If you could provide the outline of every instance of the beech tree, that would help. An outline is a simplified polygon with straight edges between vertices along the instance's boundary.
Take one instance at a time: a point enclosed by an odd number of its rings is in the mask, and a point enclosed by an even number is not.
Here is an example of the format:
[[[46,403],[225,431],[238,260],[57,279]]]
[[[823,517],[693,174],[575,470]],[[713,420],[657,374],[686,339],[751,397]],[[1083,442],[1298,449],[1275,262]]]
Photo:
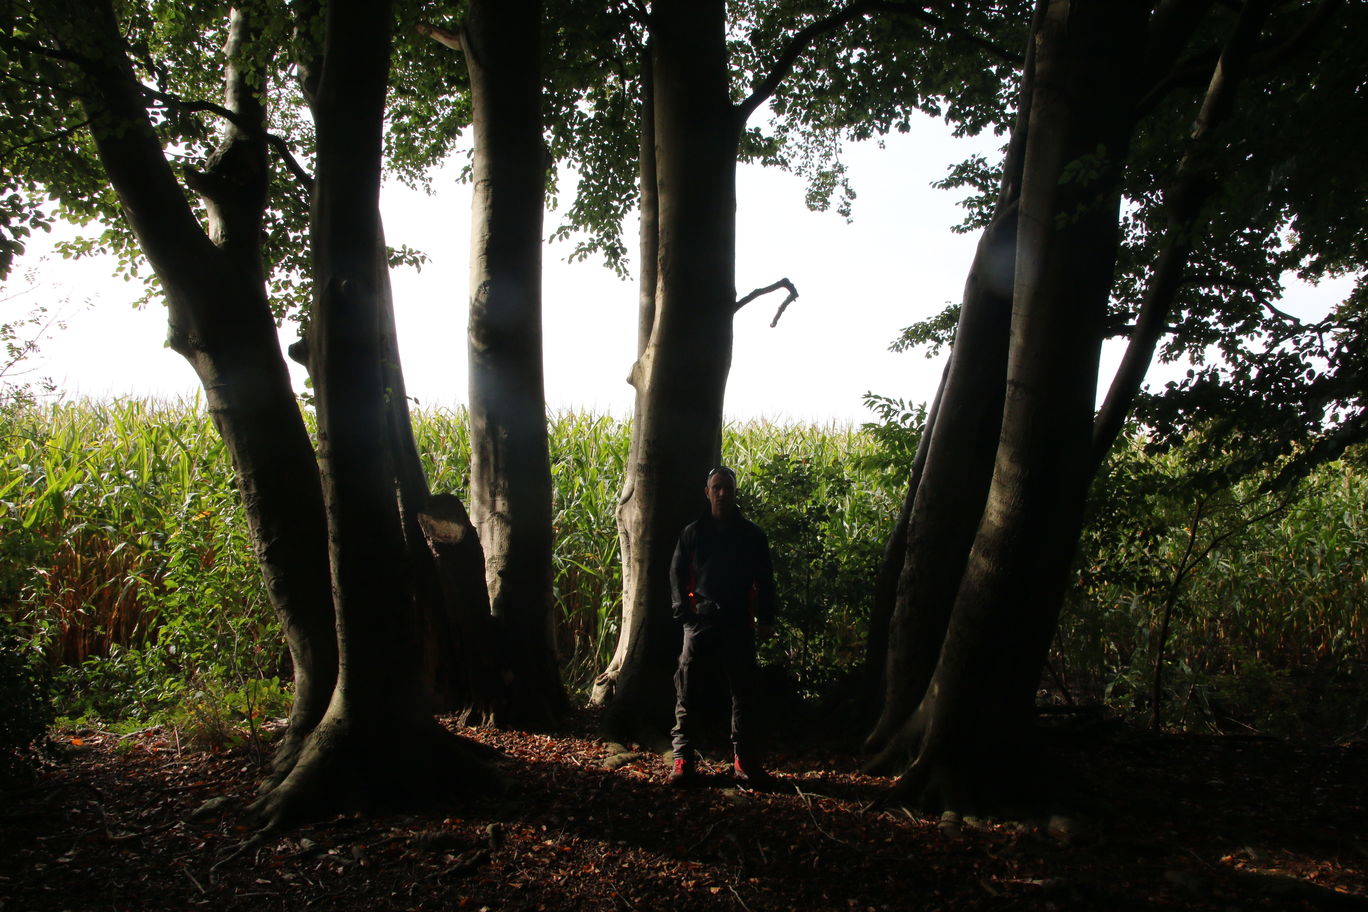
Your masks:
[[[192,16],[154,20],[145,10],[102,3],[80,22],[42,5],[25,7],[6,35],[6,112],[29,132],[12,151],[24,176],[9,175],[30,201],[51,193],[68,216],[107,220],[106,238],[133,272],[144,255],[168,304],[171,345],[194,365],[232,458],[269,593],[287,636],[295,669],[296,700],[261,810],[274,821],[318,810],[413,799],[423,789],[444,789],[420,775],[398,776],[391,748],[410,742],[421,775],[461,753],[430,718],[437,706],[486,710],[502,680],[490,665],[492,634],[478,542],[459,500],[429,492],[413,444],[397,353],[382,231],[365,195],[378,193],[391,9],[368,23],[348,9],[323,40],[317,9],[297,7],[298,19],[274,7],[200,9]],[[274,323],[285,302],[305,288],[306,238],[312,238],[316,301],[297,357],[309,364],[318,388],[320,436],[317,460],[289,382]],[[289,45],[303,108],[283,104],[272,119],[295,128],[299,109],[317,123],[316,183],[281,136],[268,132],[268,98],[290,94],[271,62]],[[226,84],[224,104],[197,100],[218,74]],[[191,164],[202,149],[204,166],[176,175],[175,158]],[[301,128],[294,141],[314,153],[314,134]],[[200,118],[207,113],[226,125],[217,136]],[[372,105],[352,107],[345,98],[354,90]],[[383,45],[367,45],[357,36],[378,37]],[[307,232],[299,216],[312,211]]]
[[[542,4],[536,0],[472,0],[457,33],[424,23],[419,30],[462,52],[469,77],[474,141],[472,182],[474,187],[468,337],[472,515],[485,553],[491,609],[500,626],[503,676],[510,691],[502,697],[499,721],[545,726],[568,707],[556,659],[552,605],[552,495],[542,362],[541,303],[542,226],[548,157],[543,138],[541,58]]]
[[[336,684],[326,713],[309,736],[288,776],[258,801],[258,810],[271,824],[344,806],[430,803],[435,797],[488,784],[491,778],[458,738],[436,722],[426,705],[417,669],[418,601],[413,582],[393,573],[411,558],[393,482],[395,453],[388,443],[389,391],[383,359],[387,355],[383,329],[387,283],[379,211],[383,127],[390,54],[391,10],[387,4],[329,4],[316,101],[318,173],[312,208],[314,306],[311,355],[317,390],[320,456],[340,659]]]
[[[164,141],[148,112],[154,96],[135,78],[120,22],[111,3],[94,3],[79,24],[56,9],[33,8],[31,19],[11,31],[6,89],[11,114],[17,106],[32,126],[31,154],[19,157],[33,191],[44,189],[65,200],[77,216],[96,217],[112,188],[129,227],[157,274],[168,305],[169,345],[188,360],[201,380],[213,419],[230,450],[268,592],[283,626],[295,668],[296,694],[287,735],[278,752],[278,772],[290,766],[304,737],[321,719],[333,688],[338,662],[328,570],[324,508],[317,466],[277,339],[261,242],[269,187],[264,107],[246,50],[264,26],[242,10],[233,13],[227,29],[224,112],[228,125],[201,170],[186,170],[185,181],[204,200],[206,225],[202,227],[164,151]],[[59,142],[88,129],[99,164],[60,147]]]
[[[1201,291],[1216,284],[1189,269],[1195,252],[1235,197],[1220,182],[1235,181],[1259,135],[1236,132],[1229,121],[1241,100],[1268,111],[1284,92],[1335,91],[1336,29],[1327,25],[1339,4],[1249,2],[1232,9],[1206,4],[1041,0],[1034,13],[1016,123],[960,312],[954,347],[919,473],[908,495],[905,548],[889,557],[902,566],[889,628],[882,711],[869,743],[876,766],[900,771],[899,794],[922,805],[974,812],[1020,809],[1043,801],[1033,725],[1037,685],[1066,585],[1090,480],[1121,425],[1158,341],[1172,324],[1176,300],[1197,313]],[[1110,331],[1127,334],[1131,346],[1100,413],[1094,414],[1100,344]],[[1258,225],[1285,232],[1291,218],[1314,210],[1295,206],[1259,213]],[[1300,84],[1276,68],[1310,51],[1312,81]],[[1131,194],[1144,218],[1123,225],[1121,200]],[[1159,251],[1155,259],[1131,260],[1140,249]],[[968,389],[987,390],[987,400],[966,398]]]
[[[815,45],[876,14],[905,18],[906,45],[921,50],[939,40],[957,40],[975,31],[958,19],[938,16],[919,5],[871,2],[810,6],[732,4],[661,0],[634,8],[643,56],[640,134],[641,279],[638,356],[628,377],[636,392],[631,450],[618,513],[624,584],[624,605],[620,638],[611,663],[595,683],[594,701],[606,705],[606,731],[612,738],[661,744],[669,725],[672,674],[680,630],[668,613],[668,565],[678,533],[700,508],[699,481],[720,456],[723,401],[732,352],[732,322],[739,307],[735,286],[735,185],[737,160],[744,155],[783,165],[780,143],[746,127],[753,114],[772,97]],[[917,105],[917,93],[933,82],[941,92],[945,85],[928,76],[888,107],[904,111]],[[834,171],[818,169],[817,180],[832,183]],[[729,31],[745,31],[749,41],[729,41]]]

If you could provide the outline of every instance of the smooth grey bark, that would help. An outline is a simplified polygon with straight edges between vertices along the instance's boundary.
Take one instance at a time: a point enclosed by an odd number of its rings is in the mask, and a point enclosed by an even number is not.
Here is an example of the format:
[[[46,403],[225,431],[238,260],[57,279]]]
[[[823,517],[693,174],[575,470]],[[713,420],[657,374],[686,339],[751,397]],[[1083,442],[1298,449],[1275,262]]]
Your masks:
[[[382,377],[387,399],[386,435],[392,459],[393,483],[405,537],[405,564],[393,568],[396,574],[411,582],[418,605],[421,649],[419,660],[422,679],[428,683],[425,706],[433,712],[454,713],[460,721],[492,722],[503,690],[499,658],[495,653],[497,637],[491,621],[481,544],[464,507],[452,493],[432,493],[415,440],[394,319],[394,304],[388,270],[388,249],[380,225],[375,256]],[[300,56],[295,62],[300,89],[316,120],[324,47],[311,40],[310,24],[320,14],[316,3],[306,2],[296,6],[296,46]],[[314,374],[316,367],[308,333],[290,348],[290,355]],[[421,26],[420,32],[436,31],[447,46],[459,47],[459,37]],[[478,569],[467,560],[471,554],[481,555]]]
[[[291,387],[266,293],[260,238],[267,197],[265,114],[256,82],[232,63],[240,47],[254,35],[249,18],[242,11],[232,14],[225,81],[225,107],[236,115],[205,170],[186,179],[207,204],[209,233],[200,225],[166,159],[147,114],[147,101],[135,80],[112,5],[102,2],[90,5],[78,31],[63,32],[64,16],[49,17],[60,42],[75,51],[82,70],[76,83],[102,163],[139,244],[162,283],[168,307],[169,344],[191,364],[203,386],[211,416],[228,449],[268,595],[285,632],[294,668],[295,694],[287,732],[276,754],[274,777],[291,766],[301,741],[323,716],[338,670],[332,599],[328,578],[324,510],[313,448]]]
[[[1162,337],[1167,331],[1167,320],[1183,280],[1186,265],[1199,239],[1202,208],[1216,189],[1216,179],[1205,159],[1212,134],[1230,114],[1236,93],[1247,71],[1270,7],[1268,0],[1255,0],[1245,3],[1214,70],[1201,106],[1190,133],[1188,146],[1174,180],[1164,193],[1167,212],[1166,234],[1124,355],[1097,415],[1093,440],[1093,471],[1100,467],[1122,429]]]
[[[728,96],[724,3],[719,0],[661,0],[651,6],[651,36],[654,169],[656,176],[656,286],[650,332],[630,375],[636,395],[633,447],[617,515],[624,556],[624,613],[622,630],[613,660],[596,684],[595,700],[608,703],[605,726],[610,736],[662,745],[669,726],[674,661],[679,647],[679,628],[669,612],[668,567],[678,533],[701,507],[701,490],[706,470],[719,459],[723,400],[731,360],[735,251],[735,165],[741,122]]]
[[[492,722],[503,699],[502,659],[494,650],[498,639],[491,617],[481,541],[462,503],[452,494],[432,494],[414,436],[399,351],[384,240],[377,249],[377,274],[380,278],[380,325],[383,381],[387,396],[387,437],[393,458],[394,484],[405,540],[406,564],[394,569],[412,581],[418,607],[421,650],[421,677],[427,684],[427,706],[430,711],[455,714],[461,722]],[[479,565],[471,565],[469,555],[479,555]]]
[[[423,630],[423,674],[432,688],[434,711],[453,713],[461,724],[494,724],[504,693],[502,657],[494,647],[499,642],[485,587],[485,559],[478,533],[458,496],[441,493],[428,497],[424,510],[416,516],[422,541],[431,558],[423,564],[435,577],[423,580],[423,603],[432,607]]]
[[[1004,163],[1004,175],[993,218],[981,237],[965,284],[959,322],[937,401],[937,421],[929,424],[918,454],[923,463],[905,500],[906,528],[902,533],[896,571],[887,565],[882,571],[884,584],[892,574],[896,582],[889,618],[871,631],[871,643],[886,644],[876,722],[865,743],[866,752],[878,754],[921,702],[938,658],[955,599],[991,483],[993,462],[1000,436],[1012,302],[1020,192],[1031,110],[1035,47],[1027,45],[1018,113]],[[1032,28],[1038,27],[1046,7],[1043,0],[1036,5]]]
[[[921,804],[965,811],[999,810],[1040,799],[1033,744],[1034,700],[1040,672],[1057,617],[1081,523],[1089,470],[1093,403],[1102,327],[1118,245],[1119,173],[1126,156],[1137,84],[1134,37],[1144,31],[1149,4],[1129,0],[1050,0],[1034,37],[1037,53],[1024,160],[1002,430],[989,494],[926,696],[883,752],[916,757],[899,780],[899,793]],[[1098,171],[1091,180],[1061,180],[1067,165],[1097,154]]]
[[[1008,206],[984,233],[969,277],[942,397],[941,414],[930,433],[925,464],[912,499],[893,611],[887,630],[888,655],[883,674],[883,697],[879,718],[866,743],[866,750],[877,752],[920,702],[932,672],[988,492],[994,454],[1000,432],[1011,297],[1005,283],[1012,270],[1016,207]]]
[[[1207,134],[1228,112],[1270,7],[1266,0],[1242,3],[1212,77],[1174,183],[1166,190],[1169,224],[1126,358],[1097,421],[1091,417],[1101,336],[1119,242],[1119,180],[1136,120],[1182,81],[1173,74],[1192,69],[1183,58],[1212,4],[1121,2],[1044,0],[1033,29],[1036,73],[1022,84],[1029,103],[1029,121],[1018,125],[1012,144],[1025,137],[1003,419],[989,492],[929,678],[911,715],[873,740],[881,750],[872,765],[902,768],[897,795],[918,805],[978,813],[1035,813],[1048,798],[1034,725],[1036,692],[1079,536],[1086,489],[1126,410],[1161,333],[1212,186],[1202,161]],[[942,409],[952,415],[963,402],[946,391]],[[900,656],[890,652],[889,675]]]
[[[885,686],[885,668],[889,658],[889,630],[897,600],[898,584],[906,558],[908,536],[916,493],[923,477],[933,431],[939,416],[949,369],[947,361],[926,419],[909,474],[908,487],[892,532],[885,544],[874,586],[861,687],[856,714],[855,725],[869,726],[881,711]]]
[[[328,521],[328,543],[340,656],[338,677],[327,712],[306,741],[290,774],[257,802],[254,809],[270,827],[333,811],[426,805],[490,780],[459,739],[442,728],[429,715],[417,671],[419,611],[412,578],[394,568],[406,568],[410,553],[395,485],[396,468],[385,360],[386,289],[378,202],[381,171],[381,137],[389,60],[391,9],[385,4],[333,4],[328,7],[322,68],[314,103],[318,162],[311,225],[315,296],[310,352],[317,397],[320,466]]]
[[[547,160],[542,137],[540,43],[541,0],[472,0],[466,13],[461,41],[470,78],[474,136],[470,313],[468,330],[471,458],[471,513],[483,544],[491,608],[503,639],[506,688],[496,720],[502,724],[547,727],[568,708],[556,655],[552,593],[552,489],[542,361],[541,281],[542,227]]]
[[[623,572],[623,616],[617,647],[607,668],[596,680],[590,702],[605,706],[604,725],[609,738],[665,746],[673,692],[671,678],[682,639],[669,610],[668,566],[677,536],[704,506],[701,490],[707,469],[720,459],[723,399],[731,361],[735,296],[735,169],[741,133],[749,116],[772,94],[810,43],[878,5],[860,0],[798,31],[779,56],[771,72],[749,96],[734,105],[730,99],[725,3],[720,0],[656,0],[648,15],[650,74],[646,81],[648,125],[642,128],[642,258],[654,264],[654,285],[640,294],[638,356],[628,377],[636,392],[631,450],[617,513]]]
[[[650,342],[655,322],[655,302],[657,289],[660,230],[659,221],[655,149],[655,112],[652,67],[652,53],[649,41],[642,51],[642,101],[640,121],[639,176],[639,224],[638,331],[636,357],[641,358]]]

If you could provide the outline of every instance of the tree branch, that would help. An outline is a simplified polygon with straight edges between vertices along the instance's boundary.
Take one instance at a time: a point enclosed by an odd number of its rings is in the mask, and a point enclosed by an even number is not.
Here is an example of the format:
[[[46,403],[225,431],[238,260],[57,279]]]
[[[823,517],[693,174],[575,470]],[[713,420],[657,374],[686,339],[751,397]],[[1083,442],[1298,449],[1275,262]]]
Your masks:
[[[313,177],[303,167],[294,156],[284,138],[268,132],[265,137],[269,145],[277,151],[286,167],[295,177],[307,192],[312,192],[313,184]]]
[[[975,34],[917,6],[885,0],[875,0],[871,3],[872,11],[908,15],[944,32],[949,36],[965,42],[986,51],[1003,62],[1019,67],[1024,64],[1024,55],[1013,52],[979,35]]]
[[[1317,441],[1288,463],[1264,488],[1271,491],[1284,488],[1305,475],[1317,466],[1338,459],[1348,447],[1368,440],[1368,416],[1361,415],[1346,422],[1326,436]]]
[[[191,101],[176,95],[153,88],[130,76],[129,80],[143,95],[160,103],[166,107],[196,113],[210,113],[247,132],[260,128],[243,121],[236,112],[221,104],[208,101]],[[32,42],[19,40],[10,40],[12,45],[49,58],[85,68],[99,65],[87,55],[67,50],[53,48]],[[272,133],[264,133],[263,138],[277,151],[286,167],[308,192],[312,190],[312,177],[294,156],[284,138]],[[3,153],[7,155],[20,147],[14,147]],[[53,134],[52,139],[62,138],[60,134]],[[88,123],[88,121],[71,129],[75,130]]]
[[[1247,66],[1252,72],[1266,72],[1299,52],[1331,18],[1343,4],[1343,0],[1322,0],[1303,25],[1275,47],[1251,53]],[[1157,106],[1176,87],[1197,85],[1210,72],[1217,53],[1215,48],[1205,48],[1173,66],[1154,83],[1137,105],[1137,116],[1142,116]],[[1183,6],[1181,1],[1173,6]]]
[[[1296,53],[1315,36],[1316,32],[1326,24],[1334,13],[1343,5],[1343,0],[1325,0],[1311,13],[1303,27],[1290,35],[1286,40],[1277,46],[1256,55],[1251,64],[1252,68],[1261,71],[1279,64]]]
[[[1190,146],[1179,165],[1175,181],[1165,192],[1168,221],[1167,233],[1127,349],[1094,424],[1092,465],[1100,466],[1120,432],[1164,332],[1192,250],[1202,208],[1215,188],[1215,181],[1202,160],[1201,152],[1212,131],[1228,116],[1266,16],[1270,0],[1251,0],[1245,3],[1210,77],[1208,89],[1190,132]]]
[[[798,59],[817,38],[840,27],[851,20],[864,15],[874,4],[873,0],[855,0],[843,8],[825,18],[813,22],[796,33],[781,53],[768,74],[746,99],[737,106],[737,112],[740,122],[744,124],[752,113],[772,95],[787,76]]]
[[[433,39],[449,48],[464,52],[465,48],[459,32],[452,32],[428,23],[420,23],[415,26],[417,33]]]
[[[787,290],[788,294],[777,310],[770,324],[771,329],[776,327],[782,315],[792,301],[798,297],[798,291],[788,278],[784,278],[768,286],[756,289],[736,302],[734,306],[733,313],[739,312],[745,305],[756,298],[782,288]]]
[[[190,101],[171,94],[154,89],[134,80],[135,83],[143,93],[167,106],[198,113],[210,113],[220,117],[246,132],[252,132],[254,128],[252,124],[246,122],[234,111],[218,103],[206,101]],[[277,134],[263,133],[263,138],[280,156],[286,167],[307,192],[312,192],[313,177],[294,156],[285,139]]]
[[[58,141],[69,137],[90,125],[91,120],[87,118],[72,126],[63,128],[46,135],[35,138],[0,150],[0,168],[13,155],[28,147]]]
[[[736,110],[741,123],[745,123],[756,109],[773,95],[799,58],[817,39],[855,19],[873,13],[885,13],[910,16],[959,39],[986,50],[1006,62],[1019,66],[1023,63],[1023,55],[1015,54],[983,37],[964,30],[918,6],[886,0],[855,0],[829,16],[811,23],[796,33],[781,53],[768,74]]]

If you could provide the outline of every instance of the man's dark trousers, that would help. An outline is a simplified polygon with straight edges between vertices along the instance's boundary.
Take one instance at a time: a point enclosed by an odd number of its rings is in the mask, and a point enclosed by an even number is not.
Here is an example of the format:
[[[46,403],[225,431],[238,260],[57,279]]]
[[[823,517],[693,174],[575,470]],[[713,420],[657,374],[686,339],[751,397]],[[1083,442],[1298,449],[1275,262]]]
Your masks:
[[[708,680],[724,677],[728,684],[732,699],[731,738],[735,752],[740,757],[748,757],[750,732],[749,721],[754,695],[756,665],[754,632],[747,625],[714,626],[694,623],[685,625],[682,649],[675,676],[676,701],[676,720],[672,735],[673,753],[676,758],[694,760],[692,722],[697,718],[700,700]]]

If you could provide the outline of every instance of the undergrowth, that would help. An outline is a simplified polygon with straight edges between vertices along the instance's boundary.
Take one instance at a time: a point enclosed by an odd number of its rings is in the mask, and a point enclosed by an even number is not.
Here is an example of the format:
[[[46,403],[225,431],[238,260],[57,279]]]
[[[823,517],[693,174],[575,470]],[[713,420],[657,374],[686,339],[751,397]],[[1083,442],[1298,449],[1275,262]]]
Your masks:
[[[255,564],[226,452],[201,404],[132,401],[27,403],[0,410],[0,614],[20,632],[22,655],[36,657],[56,712],[73,719],[166,723],[210,747],[252,740],[267,720],[286,714],[290,697],[290,661]],[[1323,467],[1283,506],[1258,493],[1256,481],[1220,491],[1193,488],[1177,464],[1134,448],[1119,453],[1099,483],[1079,565],[1043,688],[1054,702],[1099,703],[1128,718],[1169,728],[1361,737],[1368,714],[1367,624],[1368,546],[1362,520],[1368,483],[1343,463]],[[829,694],[863,662],[873,578],[903,492],[923,413],[899,401],[875,399],[876,421],[863,427],[817,427],[751,422],[726,428],[722,455],[739,472],[742,508],[770,534],[779,578],[781,627],[761,657],[807,700]],[[615,513],[630,439],[626,422],[602,415],[565,413],[550,416],[555,535],[554,590],[558,642],[568,688],[582,696],[611,654],[620,630],[621,580]],[[463,411],[428,410],[415,415],[415,435],[434,491],[466,495],[470,445]]]

